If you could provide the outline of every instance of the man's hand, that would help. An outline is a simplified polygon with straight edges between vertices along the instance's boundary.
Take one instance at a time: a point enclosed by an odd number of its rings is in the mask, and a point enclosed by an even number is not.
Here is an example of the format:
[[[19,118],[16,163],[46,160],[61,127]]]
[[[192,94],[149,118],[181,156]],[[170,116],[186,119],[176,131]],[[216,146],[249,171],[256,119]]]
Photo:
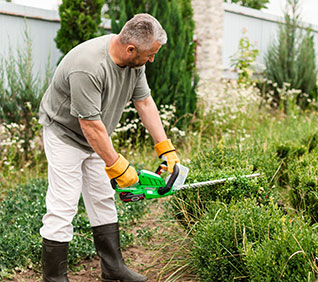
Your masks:
[[[175,151],[176,151],[173,145],[172,144],[170,139],[168,139],[166,140],[156,144],[154,147],[159,157],[161,157],[163,160],[167,161],[167,166],[169,167],[165,170],[169,170],[167,171],[172,174],[173,172],[174,166],[175,164],[180,162],[180,161]]]
[[[138,176],[136,171],[129,163],[121,154],[118,154],[119,156],[118,160],[111,166],[109,167],[105,166],[105,170],[110,179],[115,179],[117,183],[121,188],[128,187],[138,182]]]

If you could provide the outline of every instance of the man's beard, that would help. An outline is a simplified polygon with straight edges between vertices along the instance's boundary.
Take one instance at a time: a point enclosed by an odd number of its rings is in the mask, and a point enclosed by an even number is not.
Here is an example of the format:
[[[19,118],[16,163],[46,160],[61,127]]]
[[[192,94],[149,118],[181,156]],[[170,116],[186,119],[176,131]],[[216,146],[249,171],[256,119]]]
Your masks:
[[[129,62],[128,65],[128,67],[135,69],[139,69],[143,67],[145,64],[137,64],[133,62]]]
[[[129,62],[128,61],[128,65],[127,63],[128,67],[135,69],[139,69],[143,67],[146,63],[146,61],[144,64],[138,63],[135,62],[139,59],[139,57],[138,55],[135,59]]]

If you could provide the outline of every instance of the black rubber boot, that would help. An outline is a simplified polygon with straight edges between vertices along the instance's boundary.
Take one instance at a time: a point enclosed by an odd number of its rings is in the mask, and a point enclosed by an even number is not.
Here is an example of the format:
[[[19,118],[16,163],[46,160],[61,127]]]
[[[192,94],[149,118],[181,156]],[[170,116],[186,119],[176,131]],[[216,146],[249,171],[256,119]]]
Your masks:
[[[42,262],[43,278],[43,282],[69,282],[67,275],[67,264],[68,246],[68,242],[64,243],[48,240],[43,237],[42,246]]]
[[[142,282],[147,281],[147,277],[139,274],[131,270],[125,265],[121,252],[120,247],[119,230],[118,223],[112,223],[91,228],[93,229],[94,241],[97,253],[101,259],[102,277],[103,282],[117,281],[126,282]]]

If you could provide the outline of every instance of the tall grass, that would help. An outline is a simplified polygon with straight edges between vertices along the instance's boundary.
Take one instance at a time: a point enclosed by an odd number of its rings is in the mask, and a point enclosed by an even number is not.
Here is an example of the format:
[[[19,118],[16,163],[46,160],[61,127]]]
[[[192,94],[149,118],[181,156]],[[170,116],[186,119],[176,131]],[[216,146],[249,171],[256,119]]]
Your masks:
[[[24,45],[17,49],[15,54],[11,49],[7,58],[4,57],[0,58],[2,67],[0,69],[0,175],[0,194],[13,187],[18,184],[39,176],[45,172],[45,164],[44,152],[41,140],[41,128],[38,122],[38,109],[41,98],[49,83],[51,72],[49,64],[47,64],[46,75],[42,81],[39,74],[35,72],[33,64],[32,53],[32,42],[26,29]]]

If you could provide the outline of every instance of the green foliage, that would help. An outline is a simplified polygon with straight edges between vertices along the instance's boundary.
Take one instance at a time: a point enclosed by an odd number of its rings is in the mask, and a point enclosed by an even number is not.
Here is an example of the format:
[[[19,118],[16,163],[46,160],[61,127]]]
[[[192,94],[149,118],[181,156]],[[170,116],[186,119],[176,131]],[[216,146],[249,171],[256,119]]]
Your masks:
[[[253,80],[252,78],[253,74],[255,71],[254,65],[256,60],[256,58],[259,52],[255,47],[249,40],[248,36],[244,34],[247,32],[245,31],[243,32],[243,36],[241,39],[240,38],[238,51],[232,56],[231,57],[231,64],[237,72],[238,74],[238,81],[239,83],[248,84],[252,84]]]
[[[43,94],[48,86],[51,74],[49,65],[47,65],[46,74],[43,82],[38,74],[34,74],[32,58],[32,42],[26,29],[25,34],[25,47],[18,50],[15,56],[10,49],[8,59],[1,58],[2,67],[0,70],[0,122],[5,127],[12,137],[18,135],[22,141],[20,145],[23,150],[23,157],[25,161],[31,158],[32,148],[32,144],[34,137],[38,135],[40,127],[37,123],[39,105]],[[13,165],[20,160],[15,159]],[[0,146],[0,152],[5,147]]]
[[[195,89],[197,84],[197,79],[195,75],[194,54],[194,44],[193,39],[194,23],[192,19],[192,14],[191,1],[187,0],[171,0],[157,1],[153,0],[149,1],[132,0],[126,1],[122,0],[119,4],[110,5],[114,9],[119,6],[120,14],[119,18],[116,18],[116,13],[112,14],[112,32],[118,33],[126,21],[130,19],[135,13],[146,12],[157,18],[167,33],[168,41],[166,45],[161,48],[155,59],[154,63],[147,65],[146,72],[149,85],[153,92],[153,97],[158,105],[174,105],[176,108],[176,117],[183,117],[187,114],[195,112],[196,106],[197,101]]]
[[[289,174],[290,180],[290,203],[296,210],[303,211],[308,218],[313,222],[318,222],[318,164],[317,160],[318,154],[317,148],[310,153],[305,154],[300,158],[295,160],[290,166]]]
[[[35,181],[31,184],[17,187],[17,192],[9,191],[7,198],[0,202],[0,215],[1,221],[0,234],[0,259],[1,273],[8,272],[18,266],[26,266],[32,263],[39,262],[40,258],[40,253],[41,239],[39,233],[39,229],[41,225],[41,218],[45,211],[44,196],[46,185],[45,181],[38,180],[40,181]]]
[[[201,281],[233,281],[234,277],[243,281],[290,281],[315,281],[317,270],[314,259],[317,253],[317,244],[316,225],[310,227],[299,219],[295,210],[290,209],[289,187],[304,196],[304,188],[297,184],[292,186],[294,176],[303,177],[316,181],[317,137],[317,113],[294,112],[274,115],[268,115],[263,112],[257,116],[241,116],[232,124],[228,123],[221,131],[222,140],[217,142],[218,138],[211,129],[217,119],[213,119],[213,125],[207,123],[202,126],[203,131],[197,141],[201,142],[200,147],[191,147],[189,153],[191,161],[189,165],[190,171],[188,182],[204,181],[256,172],[261,172],[262,178],[255,179],[251,182],[232,185],[232,182],[222,186],[204,187],[197,189],[185,190],[175,196],[172,202],[176,216],[188,230],[193,230],[191,234],[195,244],[195,272],[200,274]],[[312,207],[304,214],[316,214],[317,206],[312,202],[306,201]],[[212,223],[205,221],[207,211],[212,205],[214,210],[210,218]],[[274,206],[273,202],[278,202],[284,209],[274,208],[275,212],[270,213]],[[312,200],[316,189],[307,190]],[[303,169],[298,168],[306,158],[307,162]],[[248,204],[250,196],[254,198],[252,205]],[[257,217],[253,212],[266,215]],[[217,205],[213,202],[217,200],[223,201]],[[294,205],[296,209],[301,211],[304,209]],[[272,237],[265,236],[269,231]],[[236,209],[230,211],[235,204]],[[223,221],[226,215],[230,217]],[[193,246],[187,247],[192,250]],[[255,233],[255,238],[251,236]],[[308,154],[312,155],[309,159]]]
[[[45,196],[47,188],[47,180],[34,180],[29,184],[19,186],[13,191],[9,191],[7,197],[0,202],[0,277],[7,276],[17,267],[32,267],[39,269],[41,253],[41,246],[42,240],[39,231],[42,225],[42,216],[46,213],[45,204]],[[70,266],[78,263],[81,258],[88,258],[95,254],[95,249],[93,243],[91,228],[86,214],[83,202],[81,198],[79,206],[78,212],[73,221],[74,229],[74,238],[70,244],[69,253],[69,262]],[[135,203],[132,205],[119,202],[116,203],[119,216],[119,222],[122,230],[121,235],[121,242],[124,247],[132,243],[133,239],[132,235],[127,230],[127,226],[131,226],[145,211],[147,203],[145,202]]]
[[[206,152],[193,160],[189,166],[190,174],[187,179],[187,183],[193,183],[211,180],[233,177],[238,177],[235,179],[224,183],[211,186],[206,185],[198,188],[185,190],[178,192],[172,200],[173,210],[179,220],[185,225],[191,225],[199,220],[202,214],[212,202],[218,200],[227,204],[233,201],[240,201],[246,198],[255,197],[259,203],[267,203],[272,195],[272,192],[265,176],[250,179],[241,177],[241,176],[255,173],[253,164],[253,160],[248,160],[248,155],[235,150],[222,148],[215,148],[210,152]]]
[[[282,217],[282,223],[278,222],[277,224],[282,224],[281,230],[275,234],[271,240],[266,240],[261,244],[253,248],[251,243],[247,246],[245,256],[245,261],[250,274],[250,282],[267,281],[305,281],[312,282],[317,281],[317,274],[318,270],[316,264],[315,257],[318,251],[317,240],[317,236],[316,232],[306,225],[302,223],[298,218],[295,222],[284,222],[285,218]],[[292,221],[291,217],[289,220]]]
[[[61,27],[57,33],[57,35],[55,39],[57,47],[59,48],[64,55],[74,47],[82,42],[86,41],[92,38],[97,36],[98,26],[101,22],[101,9],[103,5],[103,0],[63,0],[61,5],[59,7],[59,11],[61,22]]]
[[[317,274],[317,268],[313,263],[318,251],[317,236],[308,225],[298,218],[291,218],[273,204],[265,206],[259,206],[256,200],[248,199],[240,202],[231,202],[228,206],[221,202],[210,203],[206,213],[194,229],[194,238],[193,262],[196,266],[201,281],[232,281],[236,279],[242,279],[246,281],[305,281],[310,275],[313,279]]]
[[[266,70],[265,73],[268,80],[276,83],[277,87],[274,91],[273,96],[277,105],[279,105],[282,98],[278,90],[287,86],[288,89],[297,89],[301,90],[302,95],[298,94],[296,98],[299,104],[306,106],[308,97],[311,99],[317,98],[317,86],[316,82],[317,78],[317,71],[313,36],[310,29],[305,32],[303,29],[299,28],[300,24],[299,19],[300,16],[298,12],[299,8],[299,0],[290,0],[288,1],[292,15],[287,11],[285,13],[285,23],[280,26],[280,30],[278,40],[269,48],[265,57]]]
[[[289,185],[290,177],[291,163],[292,165],[294,161],[298,161],[301,156],[307,152],[307,147],[299,142],[292,141],[288,142],[289,141],[277,145],[276,152],[277,157],[281,160],[280,168],[280,172],[278,176],[277,177],[277,183],[278,183],[280,187],[286,187]]]
[[[269,3],[269,0],[231,0],[232,3],[236,3],[243,6],[251,8],[261,10],[259,9],[265,8],[267,3]],[[228,2],[228,0],[224,0],[224,2]]]

